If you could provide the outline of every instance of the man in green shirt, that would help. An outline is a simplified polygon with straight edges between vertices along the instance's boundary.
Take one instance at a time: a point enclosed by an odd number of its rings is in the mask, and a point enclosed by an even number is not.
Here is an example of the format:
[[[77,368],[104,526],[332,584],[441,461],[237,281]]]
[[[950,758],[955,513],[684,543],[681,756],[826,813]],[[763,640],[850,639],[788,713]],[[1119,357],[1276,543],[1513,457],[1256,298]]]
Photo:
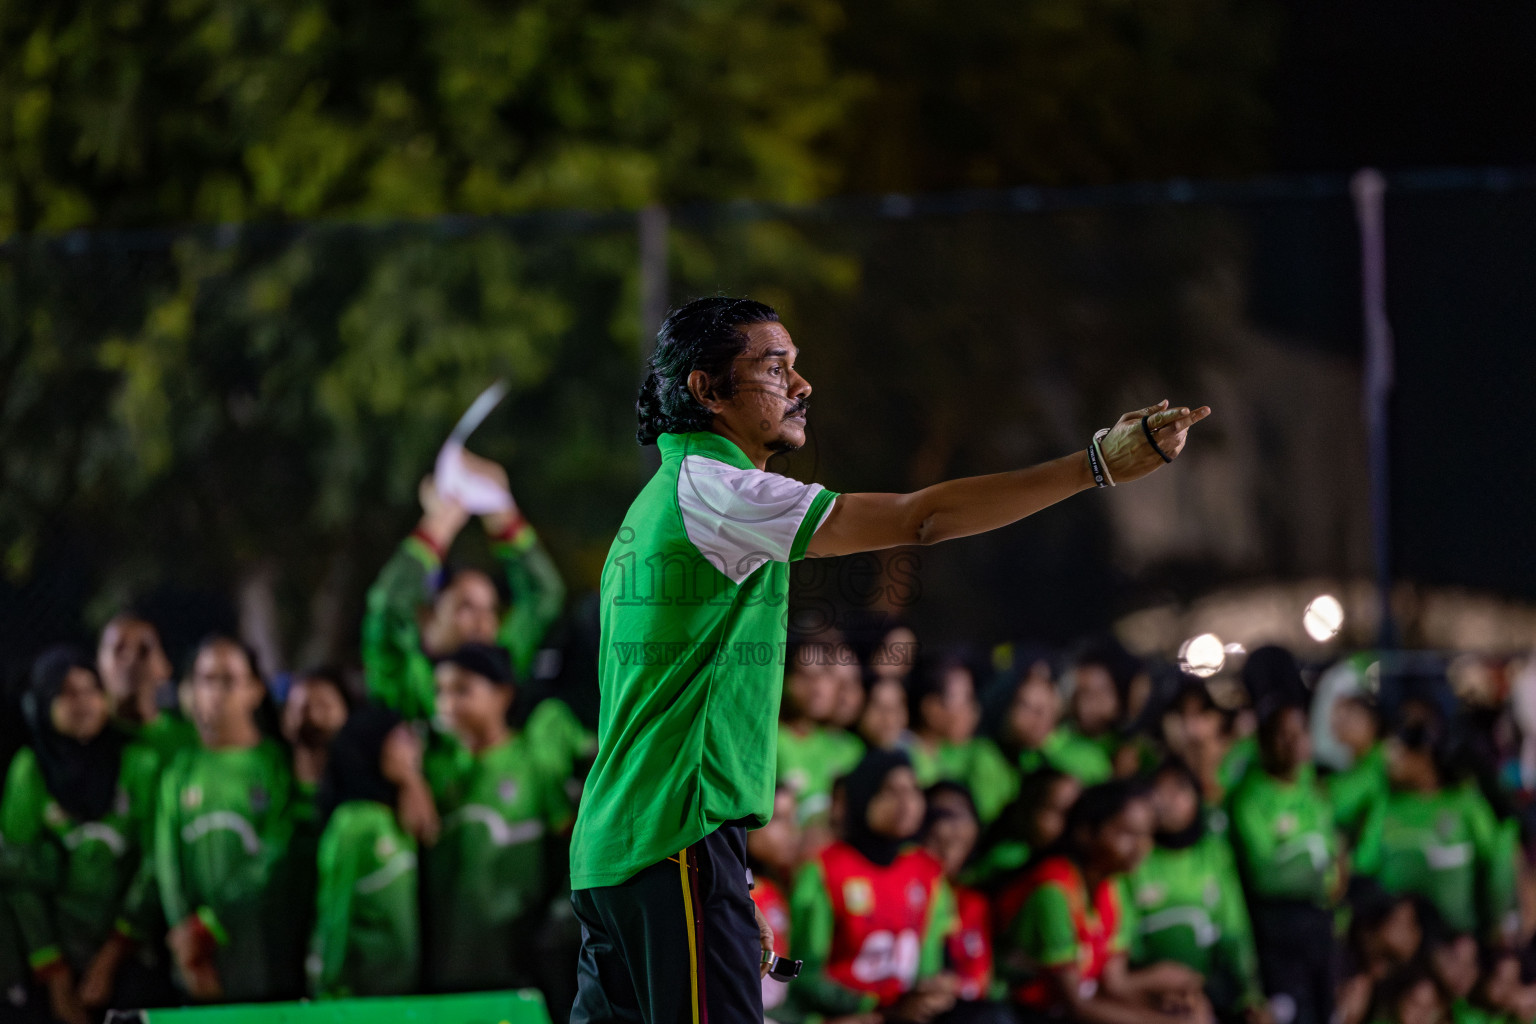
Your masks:
[[[561,612],[566,592],[557,568],[517,506],[481,517],[511,596],[511,606],[503,611],[495,585],[487,574],[475,569],[457,568],[444,578],[444,557],[470,516],[457,501],[438,493],[430,476],[419,487],[423,517],[383,569],[367,596],[362,632],[362,657],[369,697],[412,720],[431,720],[434,714],[432,657],[453,651],[465,643],[496,643],[510,651],[518,677],[528,679],[545,633]],[[495,463],[467,453],[463,457],[472,472],[507,491],[506,471]]]
[[[1127,415],[1082,451],[1032,468],[941,483],[910,494],[844,494],[765,471],[769,456],[804,445],[810,384],[795,371],[796,348],[774,311],[758,302],[721,298],[698,299],[673,312],[663,325],[637,403],[640,443],[659,445],[662,462],[625,516],[602,572],[599,750],[586,786],[572,844],[572,898],[584,932],[573,1021],[761,1020],[760,953],[772,948],[772,932],[756,917],[747,887],[744,828],[761,826],[772,812],[790,561],[964,537],[1006,525],[1092,486],[1139,479],[1181,450],[1187,429],[1210,412],[1154,406]]]

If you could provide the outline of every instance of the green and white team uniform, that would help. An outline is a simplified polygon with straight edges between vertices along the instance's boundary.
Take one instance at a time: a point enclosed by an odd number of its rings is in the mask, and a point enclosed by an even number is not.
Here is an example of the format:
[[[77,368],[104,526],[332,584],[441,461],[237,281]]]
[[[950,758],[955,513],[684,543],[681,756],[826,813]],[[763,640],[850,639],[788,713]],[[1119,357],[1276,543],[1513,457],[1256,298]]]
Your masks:
[[[1332,903],[1332,891],[1338,877],[1336,858],[1338,844],[1332,807],[1318,782],[1312,765],[1303,765],[1295,782],[1283,781],[1256,767],[1248,771],[1229,797],[1230,836],[1240,871],[1254,902],[1279,901],[1306,903],[1325,908]]]
[[[393,809],[371,800],[351,800],[336,807],[320,838],[318,858],[319,872],[315,927],[307,965],[310,995],[319,998],[407,994],[419,991],[421,946],[418,901],[417,842],[400,828]]]
[[[798,817],[802,824],[825,820],[830,808],[833,784],[838,778],[852,769],[863,755],[863,744],[858,738],[846,732],[818,725],[802,736],[788,726],[781,724],[778,730],[777,761],[777,782],[790,789],[796,796]]]
[[[1019,785],[1019,771],[1013,767],[991,739],[984,737],[976,737],[959,743],[942,742],[936,745],[931,751],[915,744],[908,749],[919,783],[925,787],[943,780],[959,782],[968,788],[975,802],[980,820],[983,824],[991,822],[1017,794]]]
[[[461,746],[438,746],[430,751],[425,766],[442,821],[440,840],[425,857],[429,915],[426,925],[428,941],[427,983],[436,992],[529,985],[533,970],[530,955],[535,930],[542,921],[559,874],[548,863],[556,836],[570,826],[573,811],[561,776],[553,775],[531,752],[526,735],[516,735],[477,756]]]
[[[21,749],[11,764],[0,812],[0,884],[29,965],[38,972],[63,960],[78,977],[115,929],[144,854],[159,762],[154,750],[131,743],[123,749],[116,796],[109,811],[96,820],[80,821],[70,816],[49,793],[32,750]]]
[[[1514,822],[1502,826],[1474,782],[1470,782],[1433,793],[1391,792],[1363,828],[1364,840],[1355,858],[1358,871],[1373,876],[1389,891],[1420,895],[1432,903],[1450,928],[1488,936],[1503,927],[1516,909]]]
[[[758,828],[771,817],[776,774],[777,723],[784,675],[789,563],[800,559],[837,495],[826,488],[757,469],[736,444],[710,431],[660,435],[661,466],[634,501],[610,549],[601,577],[600,717],[598,754],[584,792],[571,850],[572,889],[616,885],[731,822]]]
[[[291,913],[271,897],[273,884],[281,881],[292,823],[290,815],[293,781],[286,751],[270,739],[250,748],[210,749],[202,747],[181,751],[162,775],[154,822],[154,873],[167,923],[172,926],[195,914],[219,944],[213,961],[227,1001],[259,1000],[289,993]]]
[[[1221,1010],[1245,1009],[1263,1003],[1247,909],[1231,850],[1224,836],[1207,831],[1200,839],[1181,849],[1158,845],[1124,881],[1130,915],[1131,961],[1136,967],[1166,960],[1182,963],[1203,974],[1213,1003]]]
[[[1389,792],[1385,745],[1379,742],[1348,768],[1328,776],[1326,780],[1327,791],[1334,808],[1335,822],[1340,831],[1356,849],[1360,845],[1365,824],[1386,800]]]
[[[362,659],[370,698],[412,720],[432,720],[435,707],[433,664],[423,650],[417,620],[418,610],[433,598],[432,577],[443,568],[440,555],[420,537],[413,535],[404,540],[368,593],[362,631]],[[566,591],[558,570],[531,526],[524,520],[510,539],[494,541],[492,547],[510,590],[513,601],[502,622],[495,642],[510,652],[518,680],[527,680],[547,630],[561,612]]]

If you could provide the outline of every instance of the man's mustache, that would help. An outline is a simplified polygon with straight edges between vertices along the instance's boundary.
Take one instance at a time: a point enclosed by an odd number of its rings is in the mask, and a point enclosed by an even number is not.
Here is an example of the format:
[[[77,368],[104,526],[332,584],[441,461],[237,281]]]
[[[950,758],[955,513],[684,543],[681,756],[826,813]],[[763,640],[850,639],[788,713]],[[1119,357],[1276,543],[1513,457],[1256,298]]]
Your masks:
[[[783,418],[788,418],[799,415],[807,414],[809,405],[808,398],[802,398],[786,411]]]

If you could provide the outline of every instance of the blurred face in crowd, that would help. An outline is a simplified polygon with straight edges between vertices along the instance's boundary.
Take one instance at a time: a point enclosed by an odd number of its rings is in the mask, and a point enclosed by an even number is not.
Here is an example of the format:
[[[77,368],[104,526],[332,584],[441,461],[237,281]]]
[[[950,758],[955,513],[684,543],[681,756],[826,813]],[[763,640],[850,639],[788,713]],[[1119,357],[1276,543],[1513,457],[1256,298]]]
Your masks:
[[[422,769],[422,744],[415,731],[407,723],[400,723],[389,732],[382,747],[380,769],[384,778],[398,786],[406,785],[420,777]]]
[[[905,678],[912,670],[916,657],[916,636],[912,630],[904,626],[898,626],[887,633],[872,656],[872,669],[878,675],[899,680]]]
[[[438,594],[422,632],[425,645],[429,651],[450,652],[467,643],[494,643],[500,624],[499,598],[494,585],[486,574],[473,570],[461,570],[454,574],[450,583]]]
[[[1477,982],[1479,971],[1478,950],[1476,941],[1471,935],[1461,935],[1431,950],[1430,963],[1432,972],[1443,989],[1453,1001],[1463,999],[1470,995]]]
[[[836,728],[851,729],[858,723],[864,708],[865,698],[861,669],[851,647],[839,644],[835,652],[835,663],[828,668],[836,683],[836,697],[833,711],[829,723]]]
[[[1181,833],[1193,824],[1200,809],[1200,798],[1189,778],[1179,771],[1164,771],[1156,776],[1151,794],[1151,799],[1155,814],[1157,831],[1168,833]]]
[[[747,848],[749,857],[785,878],[791,874],[798,860],[801,842],[801,832],[797,819],[798,811],[796,798],[789,789],[780,788],[775,792],[773,815],[767,825],[747,833]]]
[[[1529,1019],[1520,1010],[1522,990],[1519,958],[1514,953],[1499,956],[1482,980],[1483,1000],[1487,1006],[1520,1019]]]
[[[876,678],[870,689],[859,722],[859,733],[870,746],[877,749],[893,749],[908,726],[908,711],[905,690],[900,682],[890,677]]]
[[[194,662],[190,688],[191,716],[205,739],[215,739],[248,727],[265,694],[265,686],[256,673],[246,653],[239,645],[225,642],[214,642],[203,647],[198,653]]]
[[[969,857],[979,837],[979,824],[968,802],[958,793],[942,790],[931,797],[935,817],[924,839],[924,845],[943,864],[946,874],[952,877],[957,876]]]
[[[1330,726],[1336,739],[1355,753],[1357,757],[1368,751],[1377,741],[1377,727],[1374,715],[1367,707],[1357,700],[1346,698],[1336,702],[1331,709]]]
[[[1062,776],[1049,786],[1040,805],[1035,811],[1031,821],[1031,834],[1024,837],[1032,848],[1039,849],[1057,841],[1065,831],[1066,816],[1081,793],[1081,783],[1072,776]]]
[[[82,668],[71,668],[65,678],[59,693],[52,702],[49,713],[54,729],[64,736],[82,743],[88,742],[100,734],[108,722],[109,712],[107,695],[94,673]]]
[[[114,705],[122,704],[130,700],[140,687],[158,685],[172,676],[172,667],[162,647],[158,631],[149,622],[126,615],[113,618],[102,632],[97,653],[97,664],[106,691]]]
[[[1119,694],[1109,670],[1103,665],[1089,663],[1078,667],[1075,673],[1075,686],[1072,697],[1072,714],[1081,732],[1090,737],[1101,735],[1118,727],[1121,710]]]
[[[1402,899],[1392,910],[1375,930],[1372,937],[1377,951],[1398,964],[1408,963],[1418,952],[1423,938],[1423,933],[1415,907],[1410,900]]]
[[[1017,691],[1008,713],[1008,727],[1015,741],[1026,749],[1037,749],[1055,728],[1059,717],[1059,697],[1047,670],[1038,665],[1033,668]]]
[[[1386,742],[1388,777],[1392,786],[1398,789],[1414,791],[1433,791],[1438,789],[1440,783],[1438,770],[1431,750],[1412,747],[1395,736]]]
[[[973,736],[980,717],[980,708],[976,697],[972,675],[968,669],[955,665],[946,671],[938,692],[924,698],[921,704],[925,731],[943,741],[960,744]]]
[[[1301,708],[1286,708],[1276,712],[1263,752],[1266,767],[1274,774],[1281,777],[1289,777],[1312,757],[1312,748],[1306,713]]]
[[[473,750],[478,750],[505,732],[507,717],[514,697],[514,688],[510,685],[499,685],[486,677],[449,662],[443,662],[437,666],[434,673],[437,711],[447,729]]]
[[[1163,719],[1163,731],[1169,746],[1174,752],[1187,759],[1188,752],[1196,748],[1207,748],[1217,745],[1223,739],[1224,721],[1220,710],[1209,705],[1196,694],[1185,694],[1179,698]]]
[[[1440,1024],[1445,1018],[1444,1006],[1434,981],[1426,977],[1408,989],[1397,1001],[1393,1008],[1396,1024]]]
[[[348,705],[333,680],[315,677],[299,677],[291,686],[283,708],[282,731],[286,740],[294,746],[313,747],[327,747],[345,723],[348,716]]]
[[[877,834],[892,838],[903,838],[915,835],[922,826],[926,808],[925,799],[912,768],[898,766],[887,774],[881,788],[868,805],[867,822],[869,829]]]
[[[1151,802],[1143,797],[1128,802],[1121,812],[1102,824],[1091,836],[1087,848],[1094,866],[1106,875],[1126,873],[1134,869],[1150,849],[1154,817]]]
[[[838,704],[839,680],[824,661],[822,647],[814,642],[799,646],[795,661],[786,679],[786,694],[792,706],[792,710],[798,717],[818,723],[827,723],[832,719]]]

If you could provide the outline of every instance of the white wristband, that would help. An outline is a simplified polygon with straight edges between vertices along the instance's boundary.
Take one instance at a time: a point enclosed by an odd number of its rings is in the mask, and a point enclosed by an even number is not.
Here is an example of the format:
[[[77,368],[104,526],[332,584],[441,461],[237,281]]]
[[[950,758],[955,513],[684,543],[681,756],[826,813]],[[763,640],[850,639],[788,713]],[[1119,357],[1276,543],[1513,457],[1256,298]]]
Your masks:
[[[1092,444],[1098,456],[1101,471],[1109,486],[1117,486],[1111,474],[1100,443],[1102,439],[1110,432],[1109,428],[1102,428],[1093,435]]]

